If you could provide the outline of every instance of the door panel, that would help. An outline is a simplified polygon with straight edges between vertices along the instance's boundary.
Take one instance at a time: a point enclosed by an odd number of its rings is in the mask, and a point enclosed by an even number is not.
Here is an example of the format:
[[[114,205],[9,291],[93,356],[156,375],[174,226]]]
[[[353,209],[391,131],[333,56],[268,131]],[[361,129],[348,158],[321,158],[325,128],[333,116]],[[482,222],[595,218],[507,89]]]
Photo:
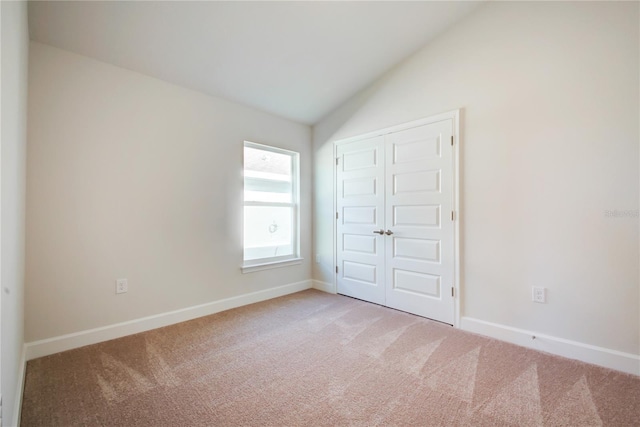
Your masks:
[[[348,198],[360,196],[376,196],[376,181],[375,177],[365,177],[363,178],[344,179],[343,184],[343,190],[342,194],[343,198]]]
[[[343,237],[343,251],[350,252],[354,252],[370,254],[376,254],[377,247],[376,246],[376,236],[364,236],[360,235],[344,234]]]
[[[369,225],[374,226],[378,223],[376,217],[377,207],[375,206],[343,206],[342,211],[343,224],[360,225]]]
[[[393,257],[399,260],[406,259],[404,260],[417,261],[440,262],[440,241],[436,240],[395,237],[393,240]]]
[[[369,285],[375,286],[377,285],[376,280],[376,265],[361,263],[350,261],[344,261],[343,264],[343,277],[347,279],[352,280]]]
[[[395,155],[386,157],[386,195],[385,199],[388,228],[393,234],[386,236],[386,289],[385,302],[387,306],[452,324],[454,300],[450,290],[454,283],[453,270],[454,244],[453,223],[448,217],[453,208],[453,159],[450,141],[453,129],[452,120],[446,120],[390,134],[386,139],[386,151]]]
[[[396,195],[404,194],[409,195],[414,195],[427,192],[440,192],[440,170],[433,171],[421,171],[393,174],[393,194]]]
[[[399,227],[418,227],[429,228],[440,227],[440,211],[441,207],[438,205],[411,205],[407,206],[394,206],[393,208],[391,224],[396,230]]]
[[[425,296],[438,298],[440,295],[440,276],[399,269],[394,269],[393,272],[394,276],[394,280],[393,280],[395,291],[420,296]]]
[[[372,233],[383,228],[384,222],[384,137],[377,137],[338,146],[337,185],[338,190],[337,199],[338,218],[337,223],[338,242],[337,259],[337,284],[339,293],[379,304],[384,304],[385,295],[384,236]]]
[[[421,160],[440,155],[440,142],[439,138],[428,138],[426,139],[418,139],[414,141],[410,141],[403,144],[394,144],[393,153],[394,158],[393,160],[396,164],[411,161]],[[394,140],[391,136],[390,140]]]

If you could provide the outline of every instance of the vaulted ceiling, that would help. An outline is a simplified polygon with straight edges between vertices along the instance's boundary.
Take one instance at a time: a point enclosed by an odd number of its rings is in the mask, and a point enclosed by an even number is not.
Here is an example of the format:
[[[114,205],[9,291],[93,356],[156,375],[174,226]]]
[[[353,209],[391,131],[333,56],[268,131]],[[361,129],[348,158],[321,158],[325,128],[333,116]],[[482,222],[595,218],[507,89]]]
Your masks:
[[[476,8],[480,2],[449,1],[401,2],[338,1],[318,2],[189,2],[185,1],[93,2],[42,1],[29,3],[29,26],[31,39],[90,57],[211,95],[218,96],[306,124],[313,124]]]

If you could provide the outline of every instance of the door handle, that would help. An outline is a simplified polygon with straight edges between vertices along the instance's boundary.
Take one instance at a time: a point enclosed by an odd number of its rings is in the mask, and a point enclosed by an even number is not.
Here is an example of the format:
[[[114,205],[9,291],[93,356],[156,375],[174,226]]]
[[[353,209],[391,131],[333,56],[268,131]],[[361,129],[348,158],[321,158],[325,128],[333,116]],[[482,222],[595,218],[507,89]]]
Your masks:
[[[394,233],[390,230],[388,230],[384,233],[387,235],[391,235]]]
[[[382,235],[384,234],[384,230],[381,229],[377,231],[373,231],[373,233]]]

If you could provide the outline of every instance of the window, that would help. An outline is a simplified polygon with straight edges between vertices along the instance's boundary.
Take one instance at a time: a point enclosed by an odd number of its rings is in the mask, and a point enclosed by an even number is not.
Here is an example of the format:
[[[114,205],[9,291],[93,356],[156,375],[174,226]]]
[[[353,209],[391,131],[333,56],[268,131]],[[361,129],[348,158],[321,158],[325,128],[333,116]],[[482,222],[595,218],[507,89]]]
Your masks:
[[[299,158],[298,153],[249,142],[244,143],[244,253],[243,272],[288,265],[300,262],[299,253],[299,208],[298,204]]]

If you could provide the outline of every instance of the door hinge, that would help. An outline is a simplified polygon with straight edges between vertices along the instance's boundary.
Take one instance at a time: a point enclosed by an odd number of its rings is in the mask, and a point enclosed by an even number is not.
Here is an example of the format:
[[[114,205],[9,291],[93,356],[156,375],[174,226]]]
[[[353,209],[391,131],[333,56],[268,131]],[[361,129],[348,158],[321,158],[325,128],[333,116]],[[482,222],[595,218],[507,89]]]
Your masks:
[[[451,146],[455,145],[454,144],[454,138],[452,134],[451,139]]]
[[[338,272],[338,266],[335,267],[336,275]]]
[[[455,288],[453,287],[451,287],[451,296],[454,297],[455,297]]]
[[[339,163],[339,157],[336,157],[336,167]]]
[[[451,220],[454,221],[455,219],[455,211],[451,211]]]
[[[339,215],[337,211],[336,214],[336,219],[339,219]]]

